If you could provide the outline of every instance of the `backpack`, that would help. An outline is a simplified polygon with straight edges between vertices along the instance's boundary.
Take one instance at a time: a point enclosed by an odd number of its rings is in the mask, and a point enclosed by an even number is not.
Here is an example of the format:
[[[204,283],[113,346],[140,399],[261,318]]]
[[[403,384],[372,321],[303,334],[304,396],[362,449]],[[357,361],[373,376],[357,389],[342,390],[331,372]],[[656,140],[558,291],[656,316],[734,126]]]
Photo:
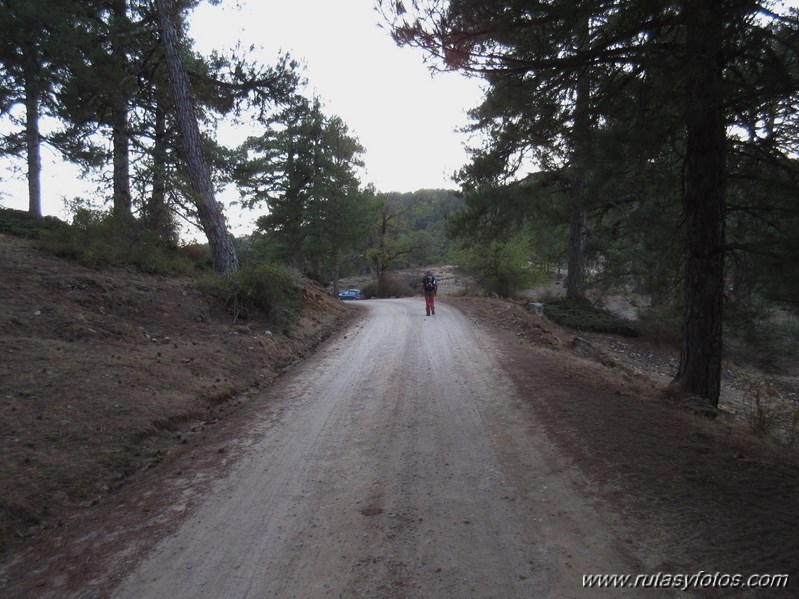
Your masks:
[[[431,291],[435,290],[435,287],[437,283],[435,277],[431,275],[424,276],[423,284],[426,291]]]

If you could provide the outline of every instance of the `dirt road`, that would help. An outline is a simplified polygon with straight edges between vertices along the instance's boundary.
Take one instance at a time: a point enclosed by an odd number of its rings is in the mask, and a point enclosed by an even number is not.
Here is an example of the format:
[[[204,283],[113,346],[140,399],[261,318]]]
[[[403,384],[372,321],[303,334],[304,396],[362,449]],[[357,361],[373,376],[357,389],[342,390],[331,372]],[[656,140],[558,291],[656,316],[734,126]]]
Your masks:
[[[333,339],[270,391],[281,410],[252,422],[252,434],[234,450],[241,455],[175,533],[162,540],[112,594],[117,598],[280,597],[555,597],[589,596],[581,587],[582,573],[642,571],[650,556],[630,554],[618,540],[619,528],[584,500],[570,465],[556,452],[541,429],[524,416],[525,407],[505,378],[495,343],[455,309],[441,303],[435,317],[425,317],[420,300],[384,300],[358,305],[369,314],[353,328]]]
[[[750,434],[743,411],[721,411],[713,421],[696,414],[662,392],[676,369],[678,350],[654,336],[631,339],[572,331],[528,312],[518,300],[446,296],[435,318],[424,318],[422,300],[339,303],[309,281],[302,284],[306,312],[292,328],[272,334],[273,324],[257,318],[238,325],[189,279],[153,277],[120,269],[89,270],[46,254],[27,241],[0,235],[2,280],[14,282],[0,297],[4,313],[0,469],[0,596],[21,599],[136,597],[315,597],[617,597],[619,590],[582,590],[582,573],[791,575],[791,588],[691,589],[698,597],[797,597],[799,576],[799,461],[795,449]],[[738,392],[751,368],[725,360],[725,390]],[[338,324],[353,326],[318,346]],[[723,396],[725,408],[740,406]]]

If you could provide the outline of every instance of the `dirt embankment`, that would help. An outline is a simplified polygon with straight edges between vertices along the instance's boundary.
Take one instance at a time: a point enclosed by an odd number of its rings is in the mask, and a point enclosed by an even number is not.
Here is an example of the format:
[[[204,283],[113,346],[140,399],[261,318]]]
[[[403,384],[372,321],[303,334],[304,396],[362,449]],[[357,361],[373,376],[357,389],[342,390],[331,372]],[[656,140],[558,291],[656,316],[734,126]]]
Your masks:
[[[136,526],[143,538],[170,520],[170,512],[146,518],[129,507],[115,512],[114,500],[172,470],[177,480],[201,475],[214,458],[225,463],[229,443],[248,429],[250,416],[264,409],[260,387],[269,386],[284,369],[312,351],[351,312],[312,284],[305,289],[309,307],[301,323],[287,332],[259,320],[233,326],[228,312],[199,292],[188,279],[165,279],[120,270],[93,271],[41,254],[31,243],[0,236],[0,513],[7,547],[18,549],[43,537],[31,560],[17,560],[17,571],[30,570],[30,564],[41,564],[41,573],[31,575],[48,581],[59,568],[48,569],[43,558],[66,547],[74,521],[86,526],[87,511],[100,520],[131,519],[126,535]],[[543,430],[569,473],[582,481],[579,493],[607,522],[618,524],[619,553],[648,554],[647,547],[665,558],[646,564],[664,572],[788,573],[799,577],[799,466],[795,454],[749,435],[733,413],[707,421],[664,402],[658,393],[674,368],[674,354],[640,340],[583,334],[584,342],[574,342],[577,335],[527,312],[518,304],[485,298],[440,297],[441,300],[466,314],[476,326],[490,333],[498,367],[521,399],[512,425],[539,435]],[[386,539],[398,535],[390,505],[358,503],[355,516],[377,521],[385,513]],[[90,534],[78,535],[85,543],[61,557],[81,583],[84,544],[95,544]],[[416,447],[417,432],[436,432],[419,418],[419,409],[408,410],[408,451]],[[401,488],[426,489],[404,458],[391,463],[407,478]],[[518,481],[531,489],[547,489],[527,463],[519,463]],[[387,564],[384,577],[415,575],[407,561]],[[367,414],[372,404],[364,403],[361,411],[341,410],[342,422]],[[508,435],[507,459],[520,459],[512,449],[524,435]],[[403,420],[385,413],[383,425],[403,431]],[[438,450],[416,456],[439,469]],[[383,478],[384,462],[376,463],[374,484],[389,484]],[[331,351],[349,352],[345,335]],[[382,373],[402,381],[406,368]],[[564,508],[555,509],[546,516],[558,520]],[[447,439],[431,433],[430,444]],[[323,429],[332,439],[339,429]],[[421,530],[419,518],[409,531]]]
[[[283,330],[262,317],[235,324],[223,304],[198,290],[192,279],[151,276],[119,268],[95,270],[53,257],[37,248],[34,242],[0,234],[0,353],[0,552],[29,544],[40,536],[57,535],[68,523],[70,508],[94,504],[130,480],[131,475],[202,443],[205,431],[247,401],[251,391],[272,382],[281,372],[304,357],[335,328],[347,311],[315,284],[303,281],[306,308],[300,322]]]
[[[795,596],[799,575],[799,457],[795,450],[752,435],[742,415],[737,384],[745,368],[726,363],[720,413],[712,420],[673,404],[662,393],[676,369],[676,353],[649,340],[595,334],[581,335],[529,314],[518,304],[478,298],[446,298],[447,302],[464,312],[479,326],[491,328],[503,341],[502,364],[532,411],[531,419],[541,424],[556,447],[584,477],[583,493],[594,499],[599,510],[614,517],[621,528],[632,527],[627,542],[631,550],[654,545],[668,558],[657,567],[661,572],[770,574],[787,573],[791,578],[791,588],[788,592],[768,591],[775,596]],[[739,596],[728,588],[708,592],[713,597]],[[742,596],[761,596],[756,591]]]

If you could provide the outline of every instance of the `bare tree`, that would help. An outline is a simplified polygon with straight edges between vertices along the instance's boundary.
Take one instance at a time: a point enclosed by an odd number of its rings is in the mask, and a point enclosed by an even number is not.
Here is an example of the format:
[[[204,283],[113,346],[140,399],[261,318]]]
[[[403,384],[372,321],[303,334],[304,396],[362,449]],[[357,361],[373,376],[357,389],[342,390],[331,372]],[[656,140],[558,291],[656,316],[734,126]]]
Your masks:
[[[366,254],[372,261],[375,267],[378,287],[377,293],[378,297],[388,297],[386,276],[391,266],[401,258],[408,255],[412,249],[409,238],[400,234],[403,215],[410,211],[410,206],[403,207],[396,204],[398,194],[384,195],[378,206],[376,227],[372,246],[367,250]]]

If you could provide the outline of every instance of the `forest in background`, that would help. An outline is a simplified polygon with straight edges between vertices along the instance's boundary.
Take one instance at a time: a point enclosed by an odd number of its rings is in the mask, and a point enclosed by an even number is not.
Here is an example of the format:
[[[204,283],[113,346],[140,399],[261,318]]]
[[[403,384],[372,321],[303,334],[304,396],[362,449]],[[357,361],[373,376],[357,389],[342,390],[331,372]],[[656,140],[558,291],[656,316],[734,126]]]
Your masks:
[[[586,1],[526,3],[465,0],[381,1],[377,2],[397,44],[423,49],[434,69],[460,72],[483,79],[486,91],[483,103],[471,111],[472,132],[482,135],[483,144],[472,149],[471,160],[457,175],[468,209],[457,219],[459,232],[491,244],[510,232],[542,230],[541,241],[565,226],[568,246],[567,297],[577,303],[584,301],[592,272],[643,291],[656,306],[673,306],[680,312],[680,361],[670,390],[676,395],[697,396],[716,407],[721,383],[725,314],[759,315],[776,305],[794,310],[798,295],[796,227],[799,221],[799,11],[789,3],[776,1],[700,0],[667,1],[629,0],[613,3]]]
[[[797,10],[783,3],[731,0],[664,2],[629,0],[611,5],[584,0],[531,4],[502,1],[422,0],[375,3],[397,43],[424,49],[434,69],[453,70],[484,79],[485,101],[473,110],[471,132],[481,141],[457,176],[459,191],[425,190],[407,194],[378,191],[358,181],[363,149],[340,118],[324,113],[320,98],[305,98],[298,91],[303,76],[296,61],[286,54],[273,65],[261,65],[245,51],[201,57],[186,34],[186,15],[198,1],[102,1],[6,0],[0,4],[0,114],[13,131],[1,139],[0,152],[23,161],[27,169],[30,216],[40,218],[41,145],[46,143],[89,173],[102,173],[107,187],[91,202],[76,201],[71,227],[54,226],[47,234],[56,251],[90,262],[133,263],[151,272],[179,268],[163,256],[179,251],[223,275],[212,286],[227,297],[237,317],[249,302],[268,309],[290,292],[299,273],[335,287],[342,274],[374,272],[379,296],[388,294],[391,272],[399,268],[447,262],[467,266],[492,291],[506,295],[563,269],[569,303],[578,308],[610,289],[632,290],[648,299],[650,317],[679,332],[681,356],[673,391],[699,396],[713,406],[718,400],[725,327],[733,327],[764,343],[774,309],[793,314],[799,293],[797,226],[799,222],[799,67]],[[214,193],[228,183],[238,186],[243,206],[266,208],[251,236],[233,240]],[[257,133],[234,149],[215,143],[214,129],[224,120],[246,119]],[[192,222],[208,237],[208,247],[180,247],[179,223]],[[45,116],[63,124],[57,132],[44,137],[38,126]]]

